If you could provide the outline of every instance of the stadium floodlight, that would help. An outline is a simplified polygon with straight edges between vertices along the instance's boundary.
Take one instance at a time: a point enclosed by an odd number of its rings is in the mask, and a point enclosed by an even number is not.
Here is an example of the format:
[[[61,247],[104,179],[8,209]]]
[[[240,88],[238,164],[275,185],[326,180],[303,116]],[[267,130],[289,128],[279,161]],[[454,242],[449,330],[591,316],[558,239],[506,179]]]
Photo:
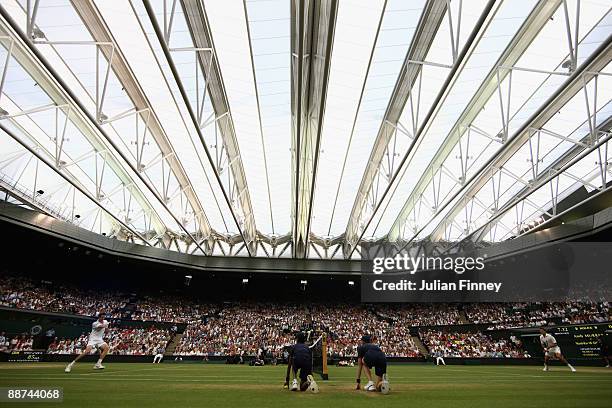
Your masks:
[[[350,286],[354,286],[355,282],[351,280],[349,281],[348,282],[349,287]]]
[[[242,281],[243,284],[248,284],[249,280],[248,278],[243,278]]]
[[[40,39],[44,39],[45,37],[45,33],[37,27],[33,27],[32,29],[31,36],[33,40]]]
[[[561,67],[565,69],[568,69],[570,72],[575,70],[575,63],[570,58],[562,63]]]
[[[308,283],[307,280],[302,280],[299,282],[303,285],[306,285]]]
[[[185,286],[190,286],[191,278],[192,280],[192,275],[185,275],[184,278],[185,278],[184,282]]]

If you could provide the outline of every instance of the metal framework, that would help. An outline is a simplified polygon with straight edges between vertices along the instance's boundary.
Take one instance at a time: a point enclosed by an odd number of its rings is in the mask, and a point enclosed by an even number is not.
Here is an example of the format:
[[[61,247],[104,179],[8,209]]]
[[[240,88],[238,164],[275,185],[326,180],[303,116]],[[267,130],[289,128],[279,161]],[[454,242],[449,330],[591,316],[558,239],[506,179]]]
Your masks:
[[[136,164],[136,169],[140,172],[146,172],[151,167],[145,164],[142,159],[145,149],[152,149],[146,137],[151,136],[159,151],[158,156],[168,167],[168,171],[176,177],[180,190],[193,210],[193,216],[200,228],[200,241],[206,245],[206,253],[210,254],[210,243],[213,237],[210,225],[205,215],[203,206],[192,188],[190,179],[178,158],[163,128],[132,71],[129,67],[122,52],[116,45],[111,33],[97,9],[93,1],[78,1],[74,0],[70,2],[97,44],[108,44],[108,46],[98,46],[96,55],[102,54],[108,62],[105,74],[104,86],[101,92],[96,92],[96,117],[100,123],[105,124],[135,116],[140,116],[134,120],[134,145]],[[104,113],[104,100],[109,73],[112,68],[134,106],[130,110],[116,114],[111,117]],[[165,183],[162,196],[166,202],[170,200],[170,193],[167,189]],[[140,132],[138,126],[144,128]]]
[[[65,123],[62,131],[56,125],[54,143],[42,143],[33,135],[42,132],[27,114],[6,115],[4,122],[18,130],[20,135],[24,135],[27,141],[17,139],[15,132],[3,126],[3,130],[20,144],[26,146],[26,150],[7,155],[2,161],[0,169],[4,169],[10,166],[16,166],[21,168],[15,180],[11,180],[9,176],[2,175],[4,190],[15,197],[22,201],[27,200],[35,207],[46,213],[52,214],[63,220],[81,225],[86,222],[87,216],[81,211],[77,212],[75,201],[75,192],[79,189],[85,190],[94,198],[93,202],[99,209],[95,215],[94,226],[101,215],[100,210],[106,213],[113,213],[107,206],[113,200],[116,207],[117,195],[121,194],[119,207],[125,223],[129,224],[141,215],[145,217],[145,230],[143,234],[152,241],[159,236],[163,236],[165,230],[159,221],[153,222],[154,213],[144,211],[136,213],[132,207],[132,199],[128,191],[129,186],[120,183],[110,190],[103,187],[104,175],[106,167],[106,152],[94,152],[90,154],[95,164],[95,179],[89,181],[86,173],[80,168],[80,162],[87,159],[83,157],[73,160],[61,149],[60,140],[66,140],[63,134],[66,128]],[[40,160],[33,160],[40,156],[45,158],[45,163],[50,163],[57,172],[61,174],[68,183],[60,188],[69,186],[61,204],[66,206],[60,209],[50,203],[53,192],[43,197],[44,191],[38,188]],[[33,145],[32,149],[39,155],[27,154],[29,147],[28,143]],[[56,124],[60,109],[55,107]],[[34,165],[34,173],[25,173]],[[118,229],[122,229],[121,224],[115,223]],[[131,237],[134,227],[129,227]],[[11,111],[17,110],[11,105]],[[70,215],[65,214],[69,210]]]
[[[102,123],[109,119],[102,113],[105,90],[115,53],[111,50],[101,91],[99,87],[100,67],[96,57],[96,104],[94,113],[89,112],[85,106],[63,82],[59,76],[37,49],[37,44],[54,45],[66,44],[77,45],[96,46],[96,56],[100,55],[100,47],[108,47],[117,48],[114,43],[82,42],[59,41],[53,42],[39,39],[44,37],[44,33],[35,28],[36,7],[34,7],[28,19],[30,33],[24,33],[14,21],[5,9],[1,8],[3,23],[11,33],[11,38],[15,41],[19,41],[21,53],[16,53],[15,57],[22,66],[27,66],[29,72],[36,72],[36,79],[40,78],[43,83],[48,83],[49,87],[43,87],[49,96],[66,102],[56,104],[69,106],[68,115],[74,113],[77,126],[87,132],[91,142],[96,144],[96,151],[111,151],[110,157],[115,157],[124,162],[131,172],[125,172],[119,164],[115,166],[127,178],[124,182],[126,186],[133,186],[136,179],[150,192],[188,238],[190,243],[194,243],[204,254],[209,253],[184,226],[182,220],[168,208],[169,197],[162,195],[117,146],[102,127]]]
[[[344,254],[346,258],[350,258],[356,246],[362,239],[366,230],[379,210],[385,198],[395,184],[411,153],[445,98],[473,49],[501,3],[494,1],[489,1],[462,51],[459,54],[457,41],[459,31],[455,32],[451,13],[446,13],[449,2],[432,0],[426,4],[410,48],[406,56],[403,68],[395,87],[380,128],[374,149],[371,155],[356,198],[346,230]],[[409,100],[417,112],[420,104],[420,85],[414,94],[414,84],[424,65],[428,64],[424,59],[438,29],[446,14],[448,17],[452,48],[451,46],[453,64],[443,86],[429,111],[420,122],[417,114],[413,121],[412,132],[398,122],[404,107]],[[402,159],[391,168],[384,170],[381,162],[389,145],[394,149],[395,145],[390,143],[392,137],[397,135],[398,131],[406,135],[411,139],[410,146]],[[455,27],[460,30],[461,6]],[[383,193],[378,191],[384,187]],[[394,157],[394,151],[389,156]]]
[[[543,132],[550,134],[545,127],[547,122],[575,95],[580,91],[584,91],[588,114],[585,119],[589,124],[590,131],[587,140],[575,144],[583,149],[588,146],[597,144],[599,153],[601,145],[599,138],[603,135],[597,132],[594,123],[594,115],[596,111],[596,97],[591,103],[586,86],[590,79],[594,81],[595,95],[597,87],[597,79],[600,71],[612,60],[612,35],[607,40],[598,48],[588,60],[575,70],[565,83],[516,133],[508,142],[503,145],[498,152],[467,181],[463,187],[456,192],[455,196],[462,195],[446,214],[445,220],[437,225],[431,234],[432,240],[439,240],[443,235],[445,229],[454,218],[473,201],[477,193],[488,183],[492,182],[503,173],[508,174],[533,191],[533,187],[540,184],[536,180],[539,173],[536,167],[539,160],[539,152],[534,149],[530,149],[533,155],[531,161],[534,179],[530,180],[525,180],[504,169],[504,165],[521,147],[527,143],[531,146]],[[452,197],[446,204],[440,207],[439,212],[443,211],[453,200]],[[602,177],[608,172],[607,166],[601,165]],[[559,175],[557,171],[553,171],[551,179]],[[493,216],[500,210],[492,208]],[[558,192],[554,192],[552,197],[556,197]],[[583,179],[577,182],[586,183]],[[561,135],[561,139],[569,139]],[[557,202],[557,198],[553,198],[553,202]],[[472,224],[470,219],[467,225]]]
[[[99,206],[104,211],[127,231],[128,231],[134,236],[139,238],[143,244],[151,246],[148,240],[142,235],[133,229],[123,220],[122,220],[114,214],[106,209],[99,201],[99,200],[73,180],[51,162],[44,158],[41,153],[38,152],[19,139],[11,130],[7,129],[4,125],[0,124],[0,130],[1,130],[23,146],[26,149],[39,161],[43,163],[52,169],[69,183],[73,185],[72,195],[72,199],[74,202],[74,195],[76,190],[77,190]],[[75,219],[74,214],[70,217],[71,221]]]
[[[612,118],[608,118],[605,122],[596,128],[597,142],[592,142],[591,131],[579,139],[572,139],[573,147],[543,170],[538,172],[535,178],[528,180],[503,170],[497,173],[498,177],[504,173],[513,179],[523,187],[495,212],[488,206],[487,211],[488,215],[483,225],[473,231],[467,232],[467,236],[461,240],[449,240],[447,235],[434,242],[428,240],[396,241],[396,251],[411,250],[421,251],[428,250],[430,254],[440,255],[459,252],[464,249],[470,250],[480,247],[487,247],[508,238],[516,238],[543,228],[553,222],[563,219],[564,215],[603,194],[610,192],[608,175],[612,176],[610,165],[611,158],[609,144],[612,134]],[[594,194],[589,194],[568,206],[559,206],[567,194],[559,189],[560,179],[565,177],[575,181],[575,186],[591,186],[594,190]],[[588,177],[580,178],[571,174],[572,168],[589,160],[595,152],[600,159],[594,163],[594,171]],[[528,197],[538,191],[549,190],[549,206],[541,207],[531,201]],[[531,215],[525,212],[525,205],[537,210],[540,215],[535,221]],[[514,226],[507,225],[502,219],[506,214],[512,214],[515,221]],[[496,186],[495,195],[499,197],[499,179],[491,178],[491,185]],[[591,182],[601,176],[602,186],[594,187]],[[539,129],[530,140],[537,143],[539,138],[537,134],[545,129]],[[505,236],[501,239],[495,239],[500,230]],[[452,225],[457,226],[457,222],[445,225],[447,230]],[[537,168],[539,161],[534,161],[533,169]],[[486,207],[481,201],[475,198],[478,203]],[[496,198],[494,205],[500,205]],[[581,127],[571,134],[581,131]],[[569,191],[575,191],[571,186]],[[607,156],[607,161],[603,158]]]
[[[0,190],[4,195],[3,201],[8,202],[14,202],[20,205],[24,205],[34,209],[40,212],[67,222],[73,222],[74,218],[66,216],[62,210],[51,203],[48,197],[43,197],[44,192],[42,189],[42,194],[36,190],[37,178],[36,176],[33,178],[31,187],[27,186],[20,182],[22,178],[13,179],[3,173],[0,177]],[[3,169],[11,163],[27,155],[27,149],[22,152],[19,152],[12,157],[2,160],[0,167]],[[39,163],[37,159],[35,163],[37,176]],[[32,161],[35,157],[30,155],[28,162]]]
[[[467,170],[470,164],[470,133],[473,132],[499,143],[504,143],[508,138],[509,103],[505,105],[506,110],[502,109],[502,132],[492,137],[471,124],[487,102],[497,91],[501,99],[501,92],[500,85],[505,77],[512,74],[512,70],[500,67],[512,67],[522,55],[552,16],[560,5],[562,0],[538,3],[498,60],[468,104],[422,175],[411,193],[388,234],[388,240],[393,243],[398,239],[405,220],[422,200],[425,189],[432,188],[435,193],[433,203],[429,203],[435,210],[440,206],[442,198],[439,193],[439,178],[444,172],[447,177],[455,178],[458,184],[466,183],[467,176]],[[461,175],[450,174],[444,167],[444,163],[455,146],[460,142],[460,154],[458,158],[461,163]],[[461,138],[467,133],[464,142]],[[511,95],[508,91],[508,100]]]
[[[612,172],[610,165],[611,156],[609,146],[609,141],[612,134],[612,119],[607,121],[596,129],[597,141],[594,145],[590,132],[580,141],[574,141],[576,146],[552,164],[546,171],[542,171],[534,178],[519,192],[481,227],[466,238],[475,243],[487,240],[487,234],[495,234],[496,224],[498,224],[513,236],[521,236],[531,231],[536,227],[540,228],[546,224],[557,219],[570,210],[580,205],[585,201],[592,199],[592,195],[580,201],[573,206],[562,211],[559,210],[559,203],[563,197],[563,192],[559,190],[559,177],[564,176],[572,178],[579,184],[590,185],[590,178],[580,178],[572,175],[571,168],[592,153],[596,151],[599,159],[594,165],[600,169],[593,175],[601,178],[602,184],[600,188],[594,187],[595,190],[602,192],[609,190],[608,182]],[[540,188],[546,188],[547,184],[550,189],[551,208],[541,209],[542,217],[541,222],[526,223],[526,217],[518,217],[515,229],[504,226],[500,219],[504,214],[518,206],[521,201],[529,201],[528,196]]]
[[[104,162],[115,172],[122,182],[119,188],[129,190],[130,196],[134,196],[154,219],[159,226],[163,229],[163,224],[139,188],[133,182],[128,173],[112,153],[112,147],[107,145],[91,123],[88,116],[77,104],[50,72],[36,58],[26,44],[22,42],[22,37],[8,24],[6,18],[10,18],[1,8],[2,16],[0,23],[0,29],[5,35],[0,38],[3,43],[9,42],[7,61],[5,65],[4,76],[9,68],[9,62],[13,59],[22,66],[26,67],[36,82],[47,94],[53,103],[32,109],[22,110],[16,105],[12,103],[6,95],[2,99],[3,106],[10,107],[11,113],[3,108],[4,114],[0,117],[0,121],[10,121],[15,126],[22,129],[28,129],[36,126],[36,122],[32,119],[32,115],[46,111],[53,111],[56,119],[56,127],[52,137],[54,141],[53,150],[46,149],[52,160],[54,170],[62,171],[61,175],[76,188],[78,183],[74,177],[68,177],[66,168],[76,165],[86,157],[69,159],[64,151],[63,146],[66,140],[65,133],[67,124],[70,123],[77,127],[90,142],[93,147],[90,155],[96,158],[103,154],[105,158]],[[101,206],[106,212],[110,213],[103,203],[111,194],[102,195],[102,189],[103,173],[96,180],[94,196],[94,202]],[[9,129],[2,125],[3,130],[8,134]],[[164,233],[159,228],[157,233]]]
[[[215,49],[204,5],[200,0],[181,0],[181,6],[194,44],[194,48],[170,48],[170,41],[174,17],[177,7],[177,0],[172,1],[172,6],[168,9],[166,1],[164,3],[163,30],[158,22],[149,1],[145,0],[144,4],[154,25],[156,32],[190,115],[210,163],[215,170],[215,176],[241,235],[249,255],[255,255],[257,251],[257,231],[248,187],[229,105],[220,69],[215,53]],[[196,107],[191,105],[172,57],[172,52],[190,52],[194,53],[200,71],[204,78],[204,92],[200,92],[198,83],[196,83]],[[210,153],[202,132],[207,126],[217,126],[223,142],[214,146],[218,151],[216,156],[226,157],[226,162],[214,161]],[[204,118],[202,114],[207,94],[209,94],[214,111],[214,117]],[[225,187],[221,178],[226,168],[230,179],[228,188]],[[237,216],[236,211],[241,211],[241,217]],[[196,71],[196,80],[200,78]]]

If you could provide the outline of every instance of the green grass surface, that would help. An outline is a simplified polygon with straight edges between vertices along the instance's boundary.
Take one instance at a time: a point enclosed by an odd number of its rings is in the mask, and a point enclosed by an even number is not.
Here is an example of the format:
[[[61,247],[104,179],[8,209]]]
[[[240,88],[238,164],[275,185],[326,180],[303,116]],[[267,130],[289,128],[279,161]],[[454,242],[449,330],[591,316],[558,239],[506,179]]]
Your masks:
[[[554,367],[551,372],[542,372],[541,366],[456,366],[438,367],[423,364],[389,365],[389,377],[392,389],[389,395],[354,390],[355,367],[342,368],[330,367],[330,381],[319,380],[321,392],[317,394],[290,392],[282,388],[286,366],[255,367],[192,363],[137,364],[109,363],[104,371],[93,371],[91,363],[78,363],[70,374],[63,373],[64,365],[53,363],[1,363],[0,368],[0,387],[63,387],[65,400],[61,403],[2,403],[2,406],[22,407],[26,406],[97,407],[182,407],[310,407],[327,408],[379,406],[385,407],[547,407],[551,408],[574,407],[612,407],[612,369],[578,367],[578,373],[572,373],[565,367]]]

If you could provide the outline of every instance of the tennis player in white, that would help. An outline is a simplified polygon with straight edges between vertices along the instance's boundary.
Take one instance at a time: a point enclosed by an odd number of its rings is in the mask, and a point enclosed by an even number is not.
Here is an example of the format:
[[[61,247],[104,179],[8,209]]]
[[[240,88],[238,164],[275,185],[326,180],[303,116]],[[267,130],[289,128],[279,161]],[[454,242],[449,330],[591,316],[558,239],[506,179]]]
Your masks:
[[[99,313],[98,319],[93,322],[91,332],[85,350],[79,355],[65,368],[65,372],[71,372],[72,368],[76,362],[86,355],[90,354],[93,348],[100,349],[100,357],[93,368],[96,369],[104,369],[102,362],[109,350],[109,345],[104,340],[104,335],[109,331],[109,322],[105,318],[105,313]]]
[[[546,328],[540,328],[540,342],[543,348],[544,352],[544,366],[543,371],[548,371],[548,360],[552,358],[557,358],[568,366],[572,372],[576,372],[576,369],[564,358],[558,345],[555,338],[551,334],[547,333]]]

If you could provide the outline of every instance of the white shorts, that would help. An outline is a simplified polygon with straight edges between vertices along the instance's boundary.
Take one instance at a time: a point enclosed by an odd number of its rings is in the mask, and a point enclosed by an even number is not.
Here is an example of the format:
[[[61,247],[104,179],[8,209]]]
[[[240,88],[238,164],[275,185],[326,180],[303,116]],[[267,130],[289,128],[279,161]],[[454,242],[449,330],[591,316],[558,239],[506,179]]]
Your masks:
[[[561,351],[558,345],[553,347],[549,348],[546,354],[549,357],[556,357],[556,356],[561,354]]]
[[[90,346],[97,349],[101,348],[102,346],[108,344],[103,340],[93,340],[89,339],[87,344],[88,348]]]

